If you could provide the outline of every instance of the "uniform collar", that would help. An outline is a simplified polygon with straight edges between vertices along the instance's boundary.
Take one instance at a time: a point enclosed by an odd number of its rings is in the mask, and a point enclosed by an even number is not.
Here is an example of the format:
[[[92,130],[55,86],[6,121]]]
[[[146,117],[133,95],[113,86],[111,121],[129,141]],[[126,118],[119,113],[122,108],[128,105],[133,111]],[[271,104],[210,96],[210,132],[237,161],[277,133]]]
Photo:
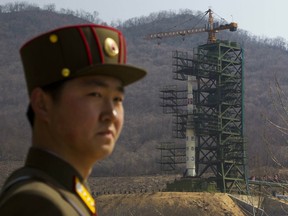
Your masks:
[[[33,147],[32,146],[29,150],[25,165],[25,166],[34,168],[38,169],[48,175],[64,188],[74,193],[75,183],[75,177],[77,177],[84,185],[83,178],[69,163],[68,163],[59,157],[52,153],[48,151],[41,149]]]

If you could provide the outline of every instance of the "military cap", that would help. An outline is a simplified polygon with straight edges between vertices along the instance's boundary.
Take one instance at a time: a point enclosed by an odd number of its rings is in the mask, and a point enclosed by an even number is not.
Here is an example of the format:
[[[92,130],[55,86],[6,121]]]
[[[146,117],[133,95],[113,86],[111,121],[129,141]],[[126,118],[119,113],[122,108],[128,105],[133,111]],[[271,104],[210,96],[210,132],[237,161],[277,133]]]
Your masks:
[[[68,26],[53,30],[43,34],[27,42],[21,47],[20,52],[26,79],[29,96],[34,88],[46,86],[57,82],[80,76],[89,75],[106,75],[115,77],[121,80],[124,86],[134,82],[145,76],[145,70],[126,64],[126,48],[125,39],[122,33],[116,29],[106,26],[91,24],[83,24],[85,25]]]

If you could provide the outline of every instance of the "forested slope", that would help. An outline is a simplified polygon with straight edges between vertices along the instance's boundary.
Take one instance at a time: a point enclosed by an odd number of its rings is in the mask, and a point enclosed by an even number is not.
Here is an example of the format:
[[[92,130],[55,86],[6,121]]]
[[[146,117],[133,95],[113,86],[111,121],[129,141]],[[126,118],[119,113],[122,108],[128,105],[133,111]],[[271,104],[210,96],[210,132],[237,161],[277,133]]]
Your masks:
[[[148,75],[143,81],[127,88],[127,95],[125,100],[126,114],[126,120],[123,132],[112,156],[95,166],[94,175],[120,175],[151,174],[159,172],[159,166],[156,162],[161,154],[156,150],[156,146],[163,141],[169,141],[171,137],[171,116],[164,115],[159,105],[160,101],[159,94],[160,88],[169,85],[184,86],[184,82],[177,82],[172,80],[172,50],[191,51],[197,46],[206,43],[207,33],[197,34],[187,37],[172,38],[159,41],[144,40],[144,36],[152,32],[157,32],[165,30],[198,26],[204,26],[206,21],[199,18],[202,13],[187,10],[178,12],[164,11],[150,15],[112,24],[121,29],[126,36],[128,47],[128,63],[136,65],[147,69]],[[55,11],[53,7],[42,9],[33,6],[9,9],[2,6],[0,12],[0,108],[0,160],[23,160],[30,143],[30,128],[24,114],[27,106],[28,100],[23,72],[18,52],[22,44],[30,38],[44,31],[65,25],[84,23],[91,21],[102,23],[101,19],[94,15],[93,20],[86,12],[79,19],[79,13],[74,13],[70,11]],[[261,165],[271,165],[263,140],[263,135],[265,126],[263,118],[268,117],[274,120],[281,119],[274,110],[272,100],[276,95],[270,94],[270,85],[275,85],[274,77],[278,78],[282,88],[287,91],[287,60],[288,55],[284,38],[269,39],[254,36],[242,29],[235,33],[223,32],[216,35],[219,39],[235,41],[239,42],[243,48],[245,57],[245,65],[244,69],[245,77],[245,95],[244,99],[245,105],[245,135],[247,142],[248,157],[251,167]],[[273,147],[277,153],[277,157],[285,164],[284,156],[278,152],[287,152],[285,137],[272,133],[277,145]]]

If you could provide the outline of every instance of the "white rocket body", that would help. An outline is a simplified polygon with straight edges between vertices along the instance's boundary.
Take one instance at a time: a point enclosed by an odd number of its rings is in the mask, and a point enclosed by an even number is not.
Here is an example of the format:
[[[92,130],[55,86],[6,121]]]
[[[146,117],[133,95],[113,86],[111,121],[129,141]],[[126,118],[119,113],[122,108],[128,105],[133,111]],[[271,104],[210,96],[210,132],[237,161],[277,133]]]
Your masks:
[[[192,76],[188,75],[188,80],[187,84],[188,89],[187,100],[187,110],[188,114],[186,132],[186,176],[188,177],[192,177],[196,176],[195,151],[196,144],[195,141],[195,135],[194,128],[190,126],[193,119],[193,85]]]

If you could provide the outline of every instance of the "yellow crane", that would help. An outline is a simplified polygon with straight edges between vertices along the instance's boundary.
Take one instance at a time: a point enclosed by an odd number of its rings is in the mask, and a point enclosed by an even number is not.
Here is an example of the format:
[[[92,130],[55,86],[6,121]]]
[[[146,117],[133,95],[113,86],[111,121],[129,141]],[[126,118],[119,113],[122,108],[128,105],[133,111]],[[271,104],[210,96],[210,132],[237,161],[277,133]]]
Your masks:
[[[229,29],[231,31],[236,31],[238,26],[236,22],[231,22],[230,24],[220,25],[214,23],[213,14],[212,16],[213,13],[211,9],[210,9],[205,12],[205,15],[209,14],[208,15],[208,24],[206,27],[202,28],[195,28],[180,30],[164,32],[153,33],[146,36],[146,39],[160,39],[168,37],[180,36],[184,36],[193,34],[197,33],[208,32],[208,38],[207,43],[215,43],[216,41],[216,33],[220,31],[221,30],[225,30]]]

